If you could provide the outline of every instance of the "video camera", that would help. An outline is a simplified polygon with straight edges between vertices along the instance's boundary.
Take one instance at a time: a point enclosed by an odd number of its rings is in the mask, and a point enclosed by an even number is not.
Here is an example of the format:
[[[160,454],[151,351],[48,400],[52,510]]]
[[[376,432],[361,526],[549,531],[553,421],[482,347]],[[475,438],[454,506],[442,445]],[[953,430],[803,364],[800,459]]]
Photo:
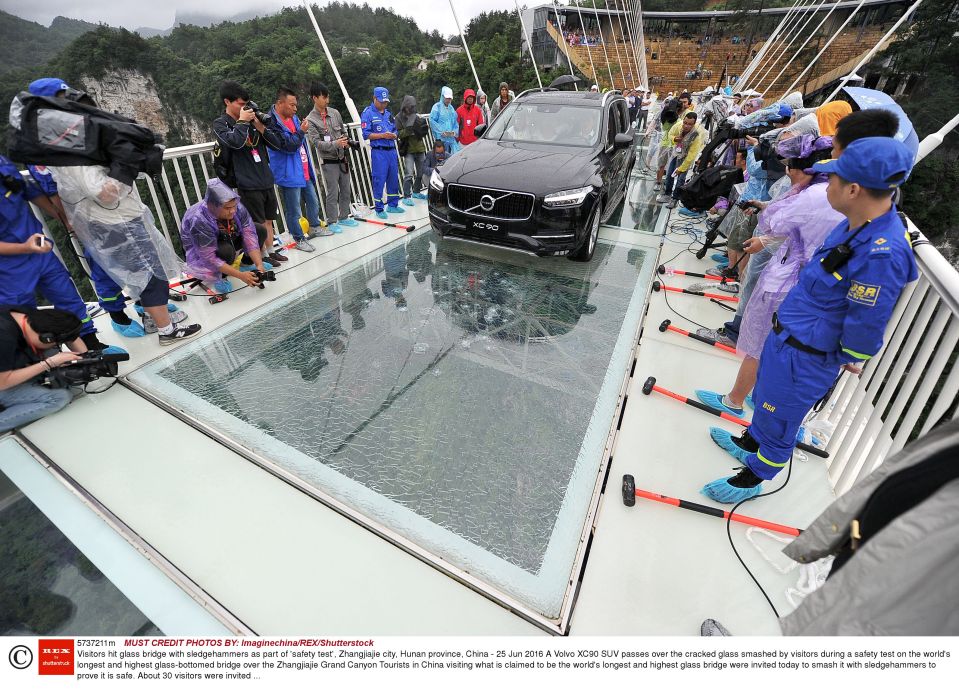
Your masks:
[[[264,271],[254,270],[252,272],[255,278],[258,287],[262,289],[265,288],[264,282],[276,282],[276,277],[275,272],[271,270]]]
[[[69,99],[34,95],[22,91],[14,99],[10,107],[9,122],[12,127],[8,142],[8,158],[29,165],[78,166],[102,165],[108,168],[110,177],[131,186],[140,172],[158,176],[162,168],[163,148],[160,136],[132,119],[98,109],[87,100],[77,101]]]
[[[52,388],[66,388],[85,385],[102,377],[116,377],[118,373],[118,362],[129,361],[129,355],[125,353],[117,353],[105,354],[100,350],[92,350],[82,354],[77,361],[51,369],[44,378],[44,384]]]

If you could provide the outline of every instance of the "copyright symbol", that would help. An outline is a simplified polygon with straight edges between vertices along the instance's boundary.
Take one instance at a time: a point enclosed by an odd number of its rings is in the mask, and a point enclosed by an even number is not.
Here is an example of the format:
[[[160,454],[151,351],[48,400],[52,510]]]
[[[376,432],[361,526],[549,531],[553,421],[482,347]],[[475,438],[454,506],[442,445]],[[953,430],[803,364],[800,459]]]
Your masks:
[[[21,645],[12,647],[8,655],[9,664],[16,669],[25,669],[31,665],[33,658],[33,653],[27,646]]]

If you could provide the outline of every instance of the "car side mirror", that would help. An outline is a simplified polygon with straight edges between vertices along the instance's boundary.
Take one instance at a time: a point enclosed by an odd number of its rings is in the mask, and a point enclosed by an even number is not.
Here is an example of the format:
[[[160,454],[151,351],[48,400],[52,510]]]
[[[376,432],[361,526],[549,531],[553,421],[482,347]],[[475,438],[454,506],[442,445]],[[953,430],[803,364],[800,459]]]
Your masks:
[[[630,147],[633,143],[633,135],[630,133],[621,133],[614,136],[613,145],[616,150]]]
[[[487,130],[488,125],[484,123],[479,125],[474,128],[474,135],[477,137],[481,137],[483,133]]]

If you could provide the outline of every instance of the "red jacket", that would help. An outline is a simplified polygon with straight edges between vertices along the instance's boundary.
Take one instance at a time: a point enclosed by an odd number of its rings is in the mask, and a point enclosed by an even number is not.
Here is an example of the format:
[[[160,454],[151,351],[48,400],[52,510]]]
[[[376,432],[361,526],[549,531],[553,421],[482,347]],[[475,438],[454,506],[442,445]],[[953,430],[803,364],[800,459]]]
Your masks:
[[[482,111],[475,103],[475,92],[471,89],[464,90],[463,103],[456,109],[459,125],[459,143],[464,146],[471,144],[478,139],[474,134],[475,127],[484,123],[484,119]],[[466,101],[468,97],[473,97],[473,102],[472,106],[468,106]]]

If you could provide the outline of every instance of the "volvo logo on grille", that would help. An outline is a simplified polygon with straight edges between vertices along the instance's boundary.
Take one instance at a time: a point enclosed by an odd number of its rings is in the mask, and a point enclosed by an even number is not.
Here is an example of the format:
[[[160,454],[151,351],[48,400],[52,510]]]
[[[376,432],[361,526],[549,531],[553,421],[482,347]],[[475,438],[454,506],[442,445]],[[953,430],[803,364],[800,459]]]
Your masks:
[[[484,211],[489,212],[493,210],[496,200],[492,196],[487,194],[481,197],[480,202],[480,206]]]

